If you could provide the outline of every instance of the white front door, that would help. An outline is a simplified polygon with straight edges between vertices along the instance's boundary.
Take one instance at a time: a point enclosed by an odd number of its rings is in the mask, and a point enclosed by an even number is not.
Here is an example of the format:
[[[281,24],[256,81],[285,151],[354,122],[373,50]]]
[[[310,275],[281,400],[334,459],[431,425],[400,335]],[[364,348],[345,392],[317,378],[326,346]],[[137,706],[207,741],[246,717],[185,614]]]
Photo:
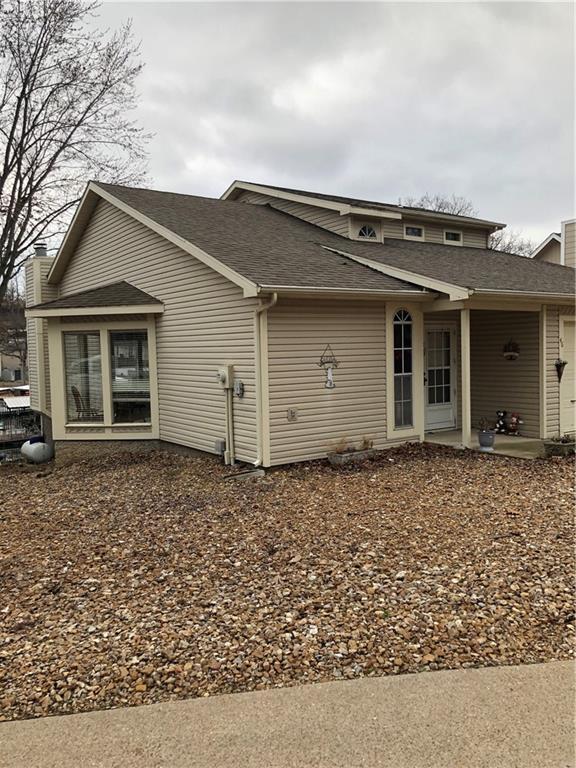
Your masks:
[[[426,430],[455,428],[456,424],[456,331],[454,326],[434,325],[427,325],[425,329],[425,419],[425,426]]]
[[[560,434],[573,433],[576,429],[576,325],[574,319],[563,319],[560,329],[561,357],[568,362],[564,369],[560,385]]]

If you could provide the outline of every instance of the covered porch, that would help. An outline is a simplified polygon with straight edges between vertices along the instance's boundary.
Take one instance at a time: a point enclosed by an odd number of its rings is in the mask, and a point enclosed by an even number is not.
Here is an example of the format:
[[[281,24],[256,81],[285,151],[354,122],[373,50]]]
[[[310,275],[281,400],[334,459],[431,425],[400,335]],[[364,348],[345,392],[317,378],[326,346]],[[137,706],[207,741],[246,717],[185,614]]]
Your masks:
[[[495,427],[499,412],[505,412],[504,420],[509,427],[510,434],[496,434],[494,452],[505,455],[532,458],[543,455],[543,439],[546,433],[545,413],[545,308],[542,304],[509,302],[508,305],[475,301],[435,302],[424,314],[424,441],[463,448],[479,448],[478,431],[483,424],[490,429]]]

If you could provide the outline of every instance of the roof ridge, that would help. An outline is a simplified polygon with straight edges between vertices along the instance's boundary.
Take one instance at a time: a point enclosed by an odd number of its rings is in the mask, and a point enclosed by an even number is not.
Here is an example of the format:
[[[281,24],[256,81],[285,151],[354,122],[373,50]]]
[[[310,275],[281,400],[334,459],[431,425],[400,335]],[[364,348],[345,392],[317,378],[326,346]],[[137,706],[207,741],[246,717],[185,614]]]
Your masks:
[[[110,183],[108,182],[100,182],[96,180],[90,180],[90,183],[106,188],[117,188],[145,192],[149,192],[157,194],[172,195],[187,198],[206,200],[217,202],[234,204],[238,202],[233,200],[222,200],[217,197],[212,197],[205,195],[195,195],[187,193],[159,189],[155,189],[148,187],[134,186]]]

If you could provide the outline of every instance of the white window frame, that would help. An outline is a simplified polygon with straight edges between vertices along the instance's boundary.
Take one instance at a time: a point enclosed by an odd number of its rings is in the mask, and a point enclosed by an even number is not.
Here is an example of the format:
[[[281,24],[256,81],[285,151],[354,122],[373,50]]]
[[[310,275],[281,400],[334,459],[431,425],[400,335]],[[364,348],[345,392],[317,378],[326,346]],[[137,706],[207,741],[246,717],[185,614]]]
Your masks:
[[[52,429],[54,439],[68,440],[73,439],[159,439],[159,421],[155,317],[150,318],[134,320],[113,320],[107,321],[100,318],[93,322],[81,321],[61,322],[60,318],[49,318],[48,323],[48,336],[50,367]],[[148,344],[150,387],[150,422],[113,423],[112,392],[110,352],[110,332],[115,330],[130,331],[146,330],[148,335]],[[100,422],[67,422],[66,397],[66,376],[64,350],[64,332],[99,332],[102,364],[102,386],[104,419]]]
[[[416,241],[418,242],[425,241],[425,227],[419,224],[415,224],[405,223],[404,226],[404,239]],[[408,235],[406,231],[410,227],[415,228],[419,228],[423,234],[420,237],[412,235]]]
[[[377,220],[370,221],[368,218],[357,216],[348,216],[348,235],[349,239],[356,240],[368,243],[382,242],[383,238],[383,230],[381,221]],[[361,228],[366,225],[372,227],[376,233],[376,238],[359,237],[358,234]]]
[[[386,355],[387,409],[387,440],[406,440],[411,439],[424,440],[424,390],[423,317],[422,308],[416,304],[408,302],[402,303],[387,303],[386,308]],[[413,409],[413,425],[409,427],[395,427],[394,415],[395,411],[394,392],[394,334],[393,319],[397,312],[403,309],[408,311],[412,318],[412,387]]]
[[[453,229],[443,229],[443,238],[444,244],[455,246],[463,246],[463,231],[461,230]],[[446,237],[447,233],[460,234],[460,241],[449,240],[448,241]]]
[[[366,242],[378,242],[380,238],[378,229],[377,225],[373,224],[369,222],[359,222],[356,233],[356,239]],[[375,235],[374,237],[364,237],[359,234],[361,229],[365,227],[370,227],[374,231]]]

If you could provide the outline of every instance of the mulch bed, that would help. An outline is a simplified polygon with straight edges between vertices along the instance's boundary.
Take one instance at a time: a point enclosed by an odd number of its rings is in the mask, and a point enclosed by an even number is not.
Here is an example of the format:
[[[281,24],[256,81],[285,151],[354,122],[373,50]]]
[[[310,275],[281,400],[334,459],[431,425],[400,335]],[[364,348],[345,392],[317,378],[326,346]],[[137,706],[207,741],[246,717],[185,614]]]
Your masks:
[[[122,449],[107,453],[74,449],[74,457],[49,469],[0,467],[0,719],[9,720],[336,679],[464,667],[540,662],[571,657],[574,647],[573,463],[565,460],[524,461],[428,446],[409,446],[385,452],[363,467],[342,470],[317,462],[272,471],[258,481],[225,480],[230,471],[211,458]]]

